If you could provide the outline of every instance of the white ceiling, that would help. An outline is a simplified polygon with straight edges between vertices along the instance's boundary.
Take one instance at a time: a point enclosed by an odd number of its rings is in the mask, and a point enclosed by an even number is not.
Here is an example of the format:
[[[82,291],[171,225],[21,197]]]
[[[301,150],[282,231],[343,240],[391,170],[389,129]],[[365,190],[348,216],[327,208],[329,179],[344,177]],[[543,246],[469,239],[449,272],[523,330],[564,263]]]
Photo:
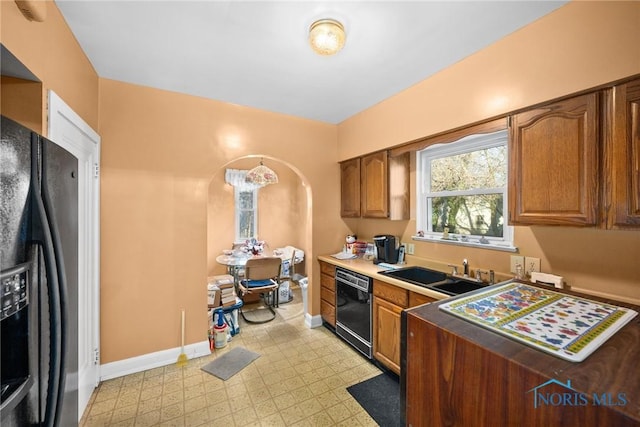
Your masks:
[[[566,1],[276,1],[140,1],[56,0],[57,5],[100,77],[188,94],[335,124],[403,90],[453,64],[563,5]],[[314,20],[327,17],[341,20],[348,36],[345,48],[334,57],[322,57],[312,52],[307,41],[308,28]]]

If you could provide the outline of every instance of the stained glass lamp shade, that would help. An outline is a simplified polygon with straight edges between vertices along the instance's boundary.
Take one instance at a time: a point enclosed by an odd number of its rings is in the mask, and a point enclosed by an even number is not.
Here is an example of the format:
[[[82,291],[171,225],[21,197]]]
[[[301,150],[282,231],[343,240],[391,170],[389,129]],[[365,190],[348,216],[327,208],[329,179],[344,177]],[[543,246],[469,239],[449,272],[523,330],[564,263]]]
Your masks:
[[[276,173],[272,170],[263,164],[262,160],[259,165],[249,171],[246,175],[246,181],[255,184],[263,186],[265,185],[278,183],[278,178]]]

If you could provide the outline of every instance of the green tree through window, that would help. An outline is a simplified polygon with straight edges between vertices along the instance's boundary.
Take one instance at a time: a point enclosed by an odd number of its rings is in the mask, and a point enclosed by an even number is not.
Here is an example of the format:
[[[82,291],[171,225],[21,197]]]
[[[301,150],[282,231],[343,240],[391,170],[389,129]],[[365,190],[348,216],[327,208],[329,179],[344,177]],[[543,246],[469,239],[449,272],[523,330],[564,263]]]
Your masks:
[[[507,131],[502,131],[490,134],[473,135],[452,143],[429,147],[419,152],[418,157],[420,165],[418,177],[418,183],[421,196],[418,221],[418,228],[433,236],[439,236],[447,231],[452,235],[461,235],[510,240],[511,232],[505,228],[507,176]]]

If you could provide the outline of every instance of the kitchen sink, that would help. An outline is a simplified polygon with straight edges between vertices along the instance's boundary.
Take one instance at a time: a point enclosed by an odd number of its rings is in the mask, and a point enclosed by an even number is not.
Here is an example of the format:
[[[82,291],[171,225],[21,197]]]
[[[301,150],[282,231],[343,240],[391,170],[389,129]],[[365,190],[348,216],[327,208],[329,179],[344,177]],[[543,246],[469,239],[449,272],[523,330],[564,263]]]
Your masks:
[[[453,296],[480,289],[488,285],[487,284],[464,279],[438,271],[418,266],[382,271],[378,273],[387,276],[430,289]]]
[[[422,286],[444,281],[449,276],[445,273],[421,267],[415,266],[413,267],[409,267],[379,272],[381,274]]]
[[[452,278],[441,284],[434,284],[431,288],[437,291],[441,291],[450,295],[457,295],[468,292],[484,288],[486,284],[477,282],[460,279]]]

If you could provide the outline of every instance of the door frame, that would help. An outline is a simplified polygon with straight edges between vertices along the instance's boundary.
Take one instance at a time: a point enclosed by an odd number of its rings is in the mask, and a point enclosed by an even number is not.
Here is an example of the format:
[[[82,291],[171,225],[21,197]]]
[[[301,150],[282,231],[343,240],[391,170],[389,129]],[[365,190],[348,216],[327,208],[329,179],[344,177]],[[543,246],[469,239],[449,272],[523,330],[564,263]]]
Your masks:
[[[78,377],[75,382],[78,386],[78,420],[82,417],[94,389],[99,384],[100,376],[99,352],[100,348],[99,320],[100,316],[100,183],[99,174],[101,137],[53,91],[48,90],[48,138],[78,158],[79,209],[78,224],[79,228],[78,255],[78,282],[87,285],[78,288]],[[71,135],[68,131],[69,125],[75,129]],[[86,365],[91,366],[83,370],[79,368]]]

